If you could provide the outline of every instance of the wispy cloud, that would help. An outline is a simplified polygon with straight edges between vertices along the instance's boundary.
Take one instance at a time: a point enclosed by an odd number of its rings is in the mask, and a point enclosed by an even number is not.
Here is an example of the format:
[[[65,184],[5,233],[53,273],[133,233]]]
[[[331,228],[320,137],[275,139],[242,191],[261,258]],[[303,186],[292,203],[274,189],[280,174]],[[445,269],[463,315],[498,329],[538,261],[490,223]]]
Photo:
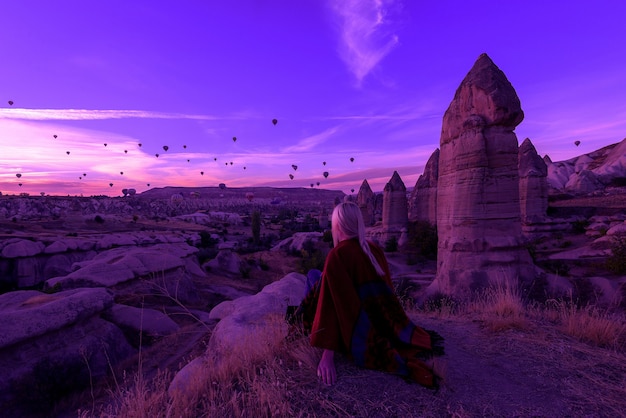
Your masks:
[[[331,0],[331,7],[338,20],[341,40],[339,53],[342,59],[356,78],[358,84],[360,85],[364,79],[378,64],[399,42],[398,36],[394,34],[390,23],[386,18],[386,6],[392,4],[394,0]]]
[[[318,134],[310,136],[300,140],[297,144],[287,147],[280,152],[287,153],[294,153],[310,151],[317,146],[325,142],[335,134],[338,132],[339,128],[337,127],[332,127]]]
[[[78,109],[36,109],[14,108],[2,108],[0,111],[0,119],[42,120],[92,120],[125,119],[131,118],[142,119],[176,119],[207,120],[240,119],[240,117],[220,117],[209,115],[187,114],[145,111],[141,110],[100,110]]]

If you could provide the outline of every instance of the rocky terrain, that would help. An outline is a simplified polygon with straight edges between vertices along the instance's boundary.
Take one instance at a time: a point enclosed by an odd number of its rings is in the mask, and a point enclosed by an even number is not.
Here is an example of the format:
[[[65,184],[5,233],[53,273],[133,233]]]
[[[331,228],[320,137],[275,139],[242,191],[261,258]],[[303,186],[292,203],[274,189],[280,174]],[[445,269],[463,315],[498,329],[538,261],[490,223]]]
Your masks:
[[[239,351],[248,344],[278,344],[288,335],[284,315],[288,306],[297,305],[303,295],[306,270],[321,267],[330,245],[328,216],[337,202],[353,198],[340,192],[315,189],[226,188],[192,188],[170,187],[117,197],[0,196],[0,407],[12,416],[72,415],[90,397],[95,405],[94,388],[105,387],[128,371],[149,378],[165,368],[175,375],[166,392],[188,391],[194,378],[206,371],[207,357]],[[626,296],[626,203],[623,142],[559,164],[538,156],[529,138],[519,144],[513,130],[523,117],[518,97],[504,75],[486,55],[482,55],[462,82],[444,117],[440,144],[413,190],[407,189],[396,171],[382,193],[373,193],[365,179],[355,199],[366,219],[368,236],[386,249],[398,293],[411,307],[437,306],[440,314],[444,302],[458,305],[498,285],[516,291],[526,304],[569,303],[623,314]],[[574,390],[557,397],[558,373],[540,381],[529,371],[522,380],[514,378],[520,369],[533,370],[547,358],[521,342],[551,319],[530,313],[525,323],[515,322],[521,331],[502,343],[523,355],[514,360],[503,350],[489,346],[494,358],[486,358],[480,341],[504,338],[483,335],[472,317],[438,323],[427,316],[420,319],[447,333],[449,361],[456,365],[447,375],[445,402],[454,402],[450,416],[492,415],[553,416],[559,413],[610,416],[606,406],[620,397],[613,392],[597,411],[591,402],[578,409],[568,404],[575,396]],[[558,348],[543,344],[544,351],[560,350],[564,358],[589,357],[581,346],[558,339]],[[374,417],[429,413],[397,402],[386,414],[382,408]],[[367,386],[347,379],[337,387],[375,398]],[[378,381],[380,391],[395,382],[341,365],[342,370]],[[610,365],[620,364],[626,336],[618,332]],[[466,387],[471,375],[485,390],[481,397]],[[414,397],[414,389],[401,387],[399,393]],[[525,391],[537,394],[533,399],[518,396]],[[434,410],[446,411],[439,403]]]

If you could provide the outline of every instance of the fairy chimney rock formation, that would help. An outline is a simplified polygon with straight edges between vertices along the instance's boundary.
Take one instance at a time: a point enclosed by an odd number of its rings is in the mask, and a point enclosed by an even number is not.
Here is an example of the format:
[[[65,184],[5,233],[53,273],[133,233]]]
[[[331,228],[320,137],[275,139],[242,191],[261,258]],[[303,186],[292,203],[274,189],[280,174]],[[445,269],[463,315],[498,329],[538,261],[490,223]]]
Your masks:
[[[547,214],[548,204],[548,183],[547,178],[548,170],[546,162],[540,157],[530,139],[526,138],[519,147],[519,161],[518,165],[520,180],[520,201],[522,229],[526,235],[525,227],[544,222]]]
[[[414,221],[426,221],[433,225],[436,224],[437,202],[437,187],[439,167],[439,162],[440,150],[436,149],[426,163],[423,174],[420,175],[412,192],[409,202],[409,220]]]
[[[363,216],[365,227],[370,226],[374,224],[375,220],[375,203],[376,197],[369,184],[365,178],[360,187],[357,197],[356,202],[360,209]]]
[[[389,181],[385,186],[383,190],[383,198],[382,221],[383,230],[389,233],[399,233],[402,228],[406,228],[408,224],[408,203],[406,193],[406,187],[396,170]]]
[[[467,296],[473,291],[495,284],[517,285],[519,280],[533,280],[533,267],[528,251],[523,247],[520,214],[518,159],[518,141],[513,129],[523,120],[523,113],[517,94],[504,74],[486,54],[482,54],[461,83],[443,118],[440,147],[437,205],[438,248],[437,275],[431,290],[454,296]]]

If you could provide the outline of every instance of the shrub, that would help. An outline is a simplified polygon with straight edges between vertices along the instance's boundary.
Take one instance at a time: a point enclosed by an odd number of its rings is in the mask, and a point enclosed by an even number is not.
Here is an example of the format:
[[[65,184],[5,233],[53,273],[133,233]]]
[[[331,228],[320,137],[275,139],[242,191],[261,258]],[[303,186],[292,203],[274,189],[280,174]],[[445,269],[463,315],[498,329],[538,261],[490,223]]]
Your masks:
[[[385,241],[384,250],[386,252],[396,252],[398,249],[398,242],[397,237],[393,236],[391,237]]]
[[[590,223],[588,219],[584,219],[582,220],[578,220],[573,222],[572,225],[572,231],[575,233],[582,234],[586,232],[586,228],[588,227]]]
[[[426,221],[417,221],[410,223],[408,228],[409,246],[417,252],[418,256],[430,260],[436,260],[437,256],[438,238],[436,226]]]
[[[608,257],[606,261],[606,268],[610,271],[616,274],[622,274],[626,273],[626,238],[622,237],[614,241],[611,247],[611,256]]]
[[[104,218],[100,215],[97,215],[94,217],[94,221],[99,224],[103,224],[105,222]]]

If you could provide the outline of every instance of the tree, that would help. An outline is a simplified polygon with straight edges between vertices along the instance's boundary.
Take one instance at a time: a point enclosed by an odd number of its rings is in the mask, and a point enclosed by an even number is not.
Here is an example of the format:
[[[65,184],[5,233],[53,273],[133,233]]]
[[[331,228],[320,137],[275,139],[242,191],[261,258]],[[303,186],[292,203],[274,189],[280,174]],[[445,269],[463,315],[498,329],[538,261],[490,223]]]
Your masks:
[[[255,244],[258,244],[260,242],[260,238],[261,220],[260,213],[258,210],[254,210],[251,215],[251,223],[252,233],[253,239]]]

